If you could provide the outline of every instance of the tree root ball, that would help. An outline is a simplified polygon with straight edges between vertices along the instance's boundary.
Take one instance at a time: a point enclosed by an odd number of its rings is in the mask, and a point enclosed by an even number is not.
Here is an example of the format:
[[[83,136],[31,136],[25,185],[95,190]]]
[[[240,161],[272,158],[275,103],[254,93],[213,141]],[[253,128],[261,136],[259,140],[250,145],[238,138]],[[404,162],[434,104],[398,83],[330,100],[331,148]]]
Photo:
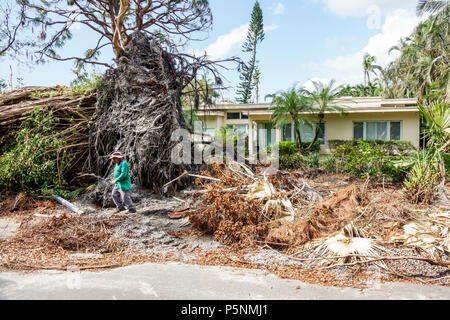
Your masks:
[[[177,71],[175,62],[170,53],[164,50],[158,41],[140,32],[135,32],[131,40],[121,53],[117,68],[108,70],[98,90],[96,108],[97,119],[90,131],[89,143],[90,151],[87,165],[90,170],[100,175],[110,178],[115,164],[108,158],[113,152],[118,151],[122,152],[130,166],[130,174],[133,184],[150,189],[156,193],[162,193],[162,185],[184,173],[185,166],[174,164],[171,160],[171,152],[178,142],[171,140],[172,133],[176,130],[181,128],[188,129],[183,117],[180,97],[183,88]],[[105,198],[110,196],[109,192],[103,192],[107,184],[99,183],[95,194],[103,194]],[[100,198],[96,202],[106,202]]]

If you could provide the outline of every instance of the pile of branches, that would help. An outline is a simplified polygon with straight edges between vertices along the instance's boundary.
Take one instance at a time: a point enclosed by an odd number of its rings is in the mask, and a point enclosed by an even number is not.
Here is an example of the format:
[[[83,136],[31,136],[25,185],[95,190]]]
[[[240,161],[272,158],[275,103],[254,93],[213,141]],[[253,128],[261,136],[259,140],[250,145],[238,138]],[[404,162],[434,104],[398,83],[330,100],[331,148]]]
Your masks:
[[[226,165],[215,163],[207,170],[202,171],[202,176],[195,180],[198,188],[194,193],[192,209],[188,214],[190,220],[196,228],[213,235],[215,239],[227,244],[236,243],[249,244],[264,241],[271,227],[296,220],[297,211],[296,207],[314,204],[322,200],[322,196],[303,180],[294,178],[287,172],[283,172],[270,168],[259,168],[255,174],[248,166],[235,162]]]
[[[124,218],[103,219],[81,216],[75,216],[65,214],[52,218],[44,224],[37,225],[30,230],[30,235],[39,235],[39,239],[38,243],[45,245],[56,246],[68,251],[98,253],[106,253],[115,252],[123,249],[124,244],[119,241],[114,235],[114,228],[120,223],[124,221]]]
[[[126,219],[122,217],[104,219],[96,217],[86,216],[76,216],[65,213],[61,215],[55,215],[51,217],[45,217],[35,224],[31,223],[23,222],[18,232],[14,237],[1,241],[0,252],[2,262],[1,265],[5,265],[14,264],[14,258],[20,258],[16,263],[38,264],[42,256],[50,256],[55,259],[61,255],[63,260],[68,253],[85,253],[104,254],[121,252],[126,248],[126,244],[120,241],[115,235],[115,227]],[[36,248],[41,248],[37,251],[36,252]]]
[[[126,220],[126,217],[120,216],[106,218],[93,215],[86,215],[80,216],[67,213],[59,213],[54,203],[38,201],[39,208],[15,213],[14,218],[22,222],[15,236],[0,241],[0,267],[17,270],[62,269],[75,265],[86,265],[85,269],[92,268],[114,267],[129,264],[127,253],[129,249],[128,244],[119,239],[116,234],[117,227]]]
[[[95,92],[79,92],[73,91],[69,88],[60,86],[54,87],[26,87],[19,89],[6,92],[0,95],[0,149],[4,144],[13,142],[14,139],[21,127],[21,123],[29,117],[29,112],[37,108],[44,108],[52,112],[52,115],[59,119],[54,124],[58,136],[66,142],[63,152],[72,156],[76,160],[73,164],[74,172],[83,166],[83,160],[87,160],[88,150],[88,141],[89,129],[95,110],[96,95]]]

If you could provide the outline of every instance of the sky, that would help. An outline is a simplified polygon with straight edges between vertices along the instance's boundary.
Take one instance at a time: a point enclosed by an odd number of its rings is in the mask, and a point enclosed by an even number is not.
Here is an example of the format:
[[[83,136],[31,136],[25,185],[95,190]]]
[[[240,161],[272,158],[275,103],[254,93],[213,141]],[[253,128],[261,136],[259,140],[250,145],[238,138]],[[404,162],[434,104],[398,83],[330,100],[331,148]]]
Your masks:
[[[362,58],[365,52],[375,55],[378,64],[384,67],[398,56],[394,53],[388,55],[388,50],[401,39],[411,34],[420,20],[414,13],[417,0],[259,0],[264,15],[265,39],[258,47],[257,58],[261,72],[260,102],[264,101],[265,95],[288,89],[294,85],[309,87],[311,79],[325,81],[335,79],[338,84],[357,84],[363,82]],[[185,50],[190,53],[206,53],[211,59],[221,59],[236,56],[246,61],[249,57],[242,52],[242,45],[246,38],[254,0],[210,0],[214,20],[212,30],[204,35],[205,40],[189,43]],[[14,79],[21,78],[24,85],[69,85],[74,78],[72,62],[51,62],[38,66],[19,65],[9,58],[1,58],[0,63],[0,78],[9,79],[12,68]],[[60,51],[61,57],[83,52],[96,42],[97,35],[84,26],[75,24],[71,27],[74,37],[69,44]],[[223,99],[235,99],[235,89],[239,82],[239,75],[236,68],[223,72],[225,83],[230,89],[221,93]],[[109,51],[102,54],[102,59],[108,60],[112,58],[113,53]]]

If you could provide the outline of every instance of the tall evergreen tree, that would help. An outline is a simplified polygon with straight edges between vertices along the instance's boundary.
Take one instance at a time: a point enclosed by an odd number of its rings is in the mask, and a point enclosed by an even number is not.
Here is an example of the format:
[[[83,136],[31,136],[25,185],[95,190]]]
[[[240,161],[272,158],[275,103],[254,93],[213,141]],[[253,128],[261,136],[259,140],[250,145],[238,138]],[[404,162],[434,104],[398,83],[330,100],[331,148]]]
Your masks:
[[[254,79],[254,75],[258,62],[256,59],[257,49],[257,45],[263,41],[265,36],[263,22],[263,14],[259,2],[256,1],[252,12],[250,25],[246,41],[243,45],[243,52],[247,53],[251,53],[251,58],[247,63],[243,63],[240,67],[241,76],[240,77],[241,82],[239,85],[237,92],[238,96],[237,101],[244,104],[250,102],[255,84]]]

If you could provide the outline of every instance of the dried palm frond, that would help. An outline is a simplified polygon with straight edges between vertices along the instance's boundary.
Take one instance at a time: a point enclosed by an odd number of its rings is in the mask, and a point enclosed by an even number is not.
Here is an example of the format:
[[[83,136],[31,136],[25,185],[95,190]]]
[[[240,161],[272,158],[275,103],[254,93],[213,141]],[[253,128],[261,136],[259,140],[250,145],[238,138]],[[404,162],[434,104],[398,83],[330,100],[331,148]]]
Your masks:
[[[296,214],[296,212],[289,199],[274,199],[272,200],[268,200],[265,204],[261,212],[268,221],[273,220],[278,221],[282,223],[289,222],[293,222]]]
[[[431,222],[430,221],[412,222],[403,226],[404,233],[400,235],[395,235],[390,238],[390,242],[396,244],[400,244],[408,246],[411,246],[423,251],[432,257],[439,260],[441,255],[449,252],[449,245],[448,240],[449,234],[449,220],[447,219],[446,223],[439,223],[439,220]]]
[[[386,251],[384,248],[376,244],[374,240],[367,238],[364,232],[356,227],[351,223],[342,229],[336,234],[332,235],[324,240],[323,239],[319,242],[320,244],[315,248],[314,252],[318,257],[325,258],[321,261],[321,265],[325,265],[349,263],[361,260],[368,256],[371,257],[380,257],[380,254]],[[327,259],[335,257],[337,259]]]

